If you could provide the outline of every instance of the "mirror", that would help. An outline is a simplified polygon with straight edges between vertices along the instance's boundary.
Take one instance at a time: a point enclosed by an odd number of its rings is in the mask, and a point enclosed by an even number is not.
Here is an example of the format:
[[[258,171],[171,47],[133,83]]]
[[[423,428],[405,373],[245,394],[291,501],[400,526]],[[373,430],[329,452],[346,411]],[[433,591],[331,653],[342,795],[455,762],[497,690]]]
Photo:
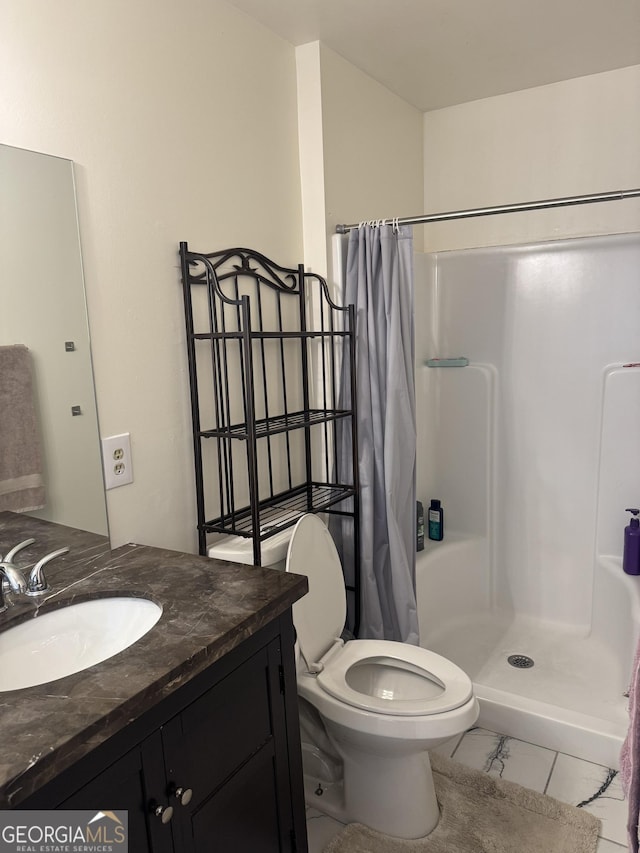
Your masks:
[[[35,416],[40,443],[41,471],[45,489],[44,507],[30,513],[36,517],[108,536],[108,528],[80,246],[73,165],[69,160],[0,144],[0,346],[25,345],[28,349],[32,376]],[[12,429],[10,416],[0,417],[0,444],[3,429]]]

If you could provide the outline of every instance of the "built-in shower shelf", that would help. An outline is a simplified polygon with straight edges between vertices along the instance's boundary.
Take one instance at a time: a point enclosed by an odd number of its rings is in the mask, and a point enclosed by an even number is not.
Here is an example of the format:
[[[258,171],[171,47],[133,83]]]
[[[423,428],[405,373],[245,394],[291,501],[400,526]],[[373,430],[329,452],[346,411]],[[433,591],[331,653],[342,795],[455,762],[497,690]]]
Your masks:
[[[438,357],[427,359],[424,364],[429,368],[442,368],[465,367],[469,365],[469,359],[460,355],[459,357]]]

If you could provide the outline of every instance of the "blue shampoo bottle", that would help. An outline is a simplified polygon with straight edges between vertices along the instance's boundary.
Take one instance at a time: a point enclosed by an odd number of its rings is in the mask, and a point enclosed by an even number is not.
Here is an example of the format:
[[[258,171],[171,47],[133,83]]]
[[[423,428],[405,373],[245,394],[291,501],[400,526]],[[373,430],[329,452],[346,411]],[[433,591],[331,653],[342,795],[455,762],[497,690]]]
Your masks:
[[[443,538],[443,511],[440,500],[432,499],[428,512],[428,533],[429,539],[436,541],[441,541]]]

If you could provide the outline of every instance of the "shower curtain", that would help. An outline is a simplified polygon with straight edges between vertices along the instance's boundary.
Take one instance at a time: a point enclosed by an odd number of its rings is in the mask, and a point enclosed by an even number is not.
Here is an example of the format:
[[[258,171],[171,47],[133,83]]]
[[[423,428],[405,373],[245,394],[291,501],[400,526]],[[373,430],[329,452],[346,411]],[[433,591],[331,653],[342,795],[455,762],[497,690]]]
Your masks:
[[[345,304],[354,303],[356,312],[356,357],[360,496],[361,608],[359,637],[398,640],[416,644],[419,640],[415,591],[415,529],[416,521],[415,476],[416,450],[414,358],[413,241],[411,227],[365,224],[350,232],[348,248],[344,300]],[[350,437],[343,432],[341,454],[346,459],[350,451]]]

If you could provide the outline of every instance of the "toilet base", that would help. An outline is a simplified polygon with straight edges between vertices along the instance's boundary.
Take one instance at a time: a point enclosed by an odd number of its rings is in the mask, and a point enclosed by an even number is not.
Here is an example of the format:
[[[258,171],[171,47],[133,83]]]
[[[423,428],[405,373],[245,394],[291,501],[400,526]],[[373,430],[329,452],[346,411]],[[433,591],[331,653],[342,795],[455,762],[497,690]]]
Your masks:
[[[427,752],[396,757],[376,755],[372,756],[350,748],[348,757],[344,755],[344,778],[336,781],[319,779],[315,776],[305,775],[305,798],[307,805],[342,823],[360,823],[389,836],[408,839],[421,838],[431,833],[437,825],[440,816]]]
[[[304,776],[304,782],[305,803],[307,807],[316,809],[331,818],[345,824],[350,822],[347,818],[345,812],[343,784],[342,780],[334,782],[320,781],[314,776]]]

